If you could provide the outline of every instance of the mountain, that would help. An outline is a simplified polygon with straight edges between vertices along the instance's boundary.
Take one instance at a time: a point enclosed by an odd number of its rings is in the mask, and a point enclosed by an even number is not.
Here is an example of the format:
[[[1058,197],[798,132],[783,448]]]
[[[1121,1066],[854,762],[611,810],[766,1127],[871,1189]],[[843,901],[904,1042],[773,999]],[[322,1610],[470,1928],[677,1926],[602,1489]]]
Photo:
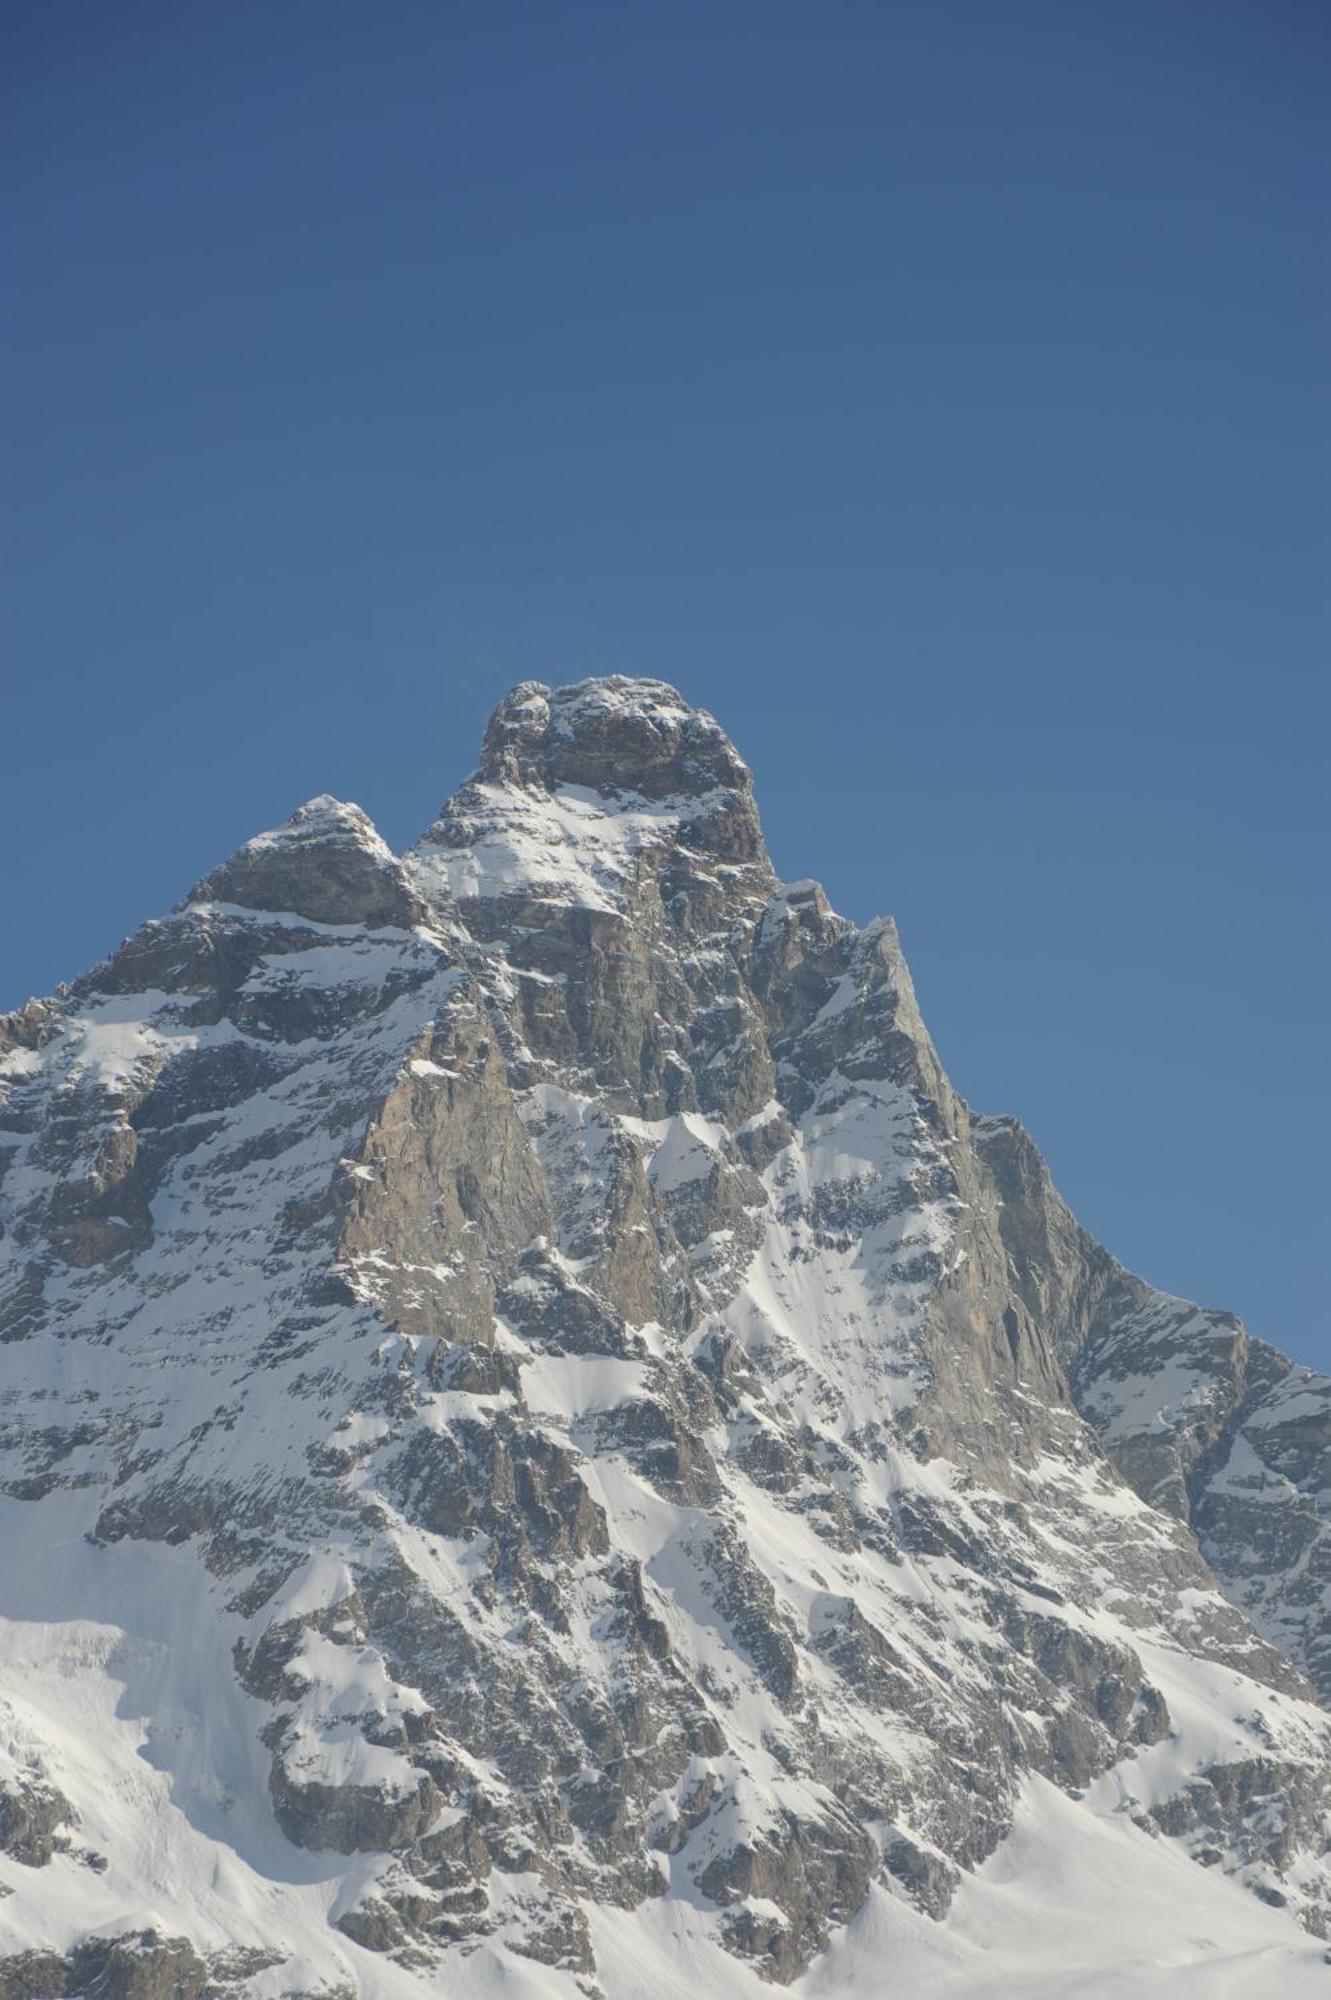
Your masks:
[[[479,767],[409,853],[394,856],[359,809],[322,796],[255,840],[73,985],[0,1021],[0,1509],[0,1996],[580,1996],[997,1995],[1325,1993],[1331,1877],[1331,1384],[1251,1338],[1234,1318],[1154,1293],[1078,1227],[1017,1123],[975,1115],[951,1088],[921,1019],[893,924],[844,921],[814,883],[775,879],[743,762],[717,723],[660,682],[617,677],[509,695],[488,726]]]

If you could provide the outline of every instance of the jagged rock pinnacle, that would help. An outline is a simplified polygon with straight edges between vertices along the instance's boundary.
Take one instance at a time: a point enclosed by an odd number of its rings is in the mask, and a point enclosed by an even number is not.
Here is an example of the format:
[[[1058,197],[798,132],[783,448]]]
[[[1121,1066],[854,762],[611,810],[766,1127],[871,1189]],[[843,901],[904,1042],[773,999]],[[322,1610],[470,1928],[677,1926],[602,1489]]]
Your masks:
[[[748,797],[752,790],[749,771],[720,725],[706,710],[692,708],[674,687],[660,680],[613,675],[554,689],[537,682],[523,682],[495,709],[484,738],[480,776],[490,783],[572,784],[611,794],[630,793],[650,800],[676,795],[690,797],[722,786]]]
[[[319,923],[411,928],[425,912],[406,882],[400,864],[360,806],[322,794],[303,804],[283,826],[254,837],[192,890],[187,903],[218,902],[269,912],[289,912]]]
[[[629,886],[640,869],[664,871],[663,893],[677,894],[685,877],[718,886],[717,867],[728,869],[722,888],[729,903],[765,898],[774,884],[747,766],[716,719],[661,681],[612,675],[556,689],[524,682],[499,704],[485,732],[480,769],[445,805],[438,819],[406,857],[408,872],[427,901],[439,906],[527,897],[589,909],[623,912]]]

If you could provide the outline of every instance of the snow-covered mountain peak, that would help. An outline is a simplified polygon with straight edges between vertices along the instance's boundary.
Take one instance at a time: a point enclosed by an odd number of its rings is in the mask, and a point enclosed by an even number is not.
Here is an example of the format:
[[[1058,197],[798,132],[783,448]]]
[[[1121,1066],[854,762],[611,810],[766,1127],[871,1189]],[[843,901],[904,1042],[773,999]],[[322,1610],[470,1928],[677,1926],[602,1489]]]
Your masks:
[[[435,903],[530,899],[621,915],[643,870],[660,879],[663,899],[681,895],[722,905],[764,897],[774,881],[755,805],[750,771],[717,721],[662,681],[610,675],[555,689],[524,682],[499,705],[485,733],[479,772],[458,791],[407,858],[409,871],[425,897]]]
[[[190,892],[185,906],[217,902],[267,912],[286,912],[327,924],[363,924],[371,928],[412,928],[426,914],[407,881],[401,864],[360,807],[322,793],[300,806],[284,824],[253,837]]]
[[[645,798],[690,796],[722,786],[747,794],[752,790],[749,771],[720,725],[707,711],[692,707],[675,688],[660,680],[613,674],[555,688],[536,682],[523,683],[499,704],[485,732],[480,775],[491,784],[510,781],[552,787],[568,783],[601,792],[607,796],[634,795]]]
[[[890,921],[857,928],[810,882],[776,883],[763,849],[747,771],[718,725],[663,683],[614,677],[559,690],[527,683],[500,705],[478,771],[401,861],[357,808],[322,796],[251,842],[93,972],[0,1025],[0,1997],[445,2000],[758,2000],[774,1979],[826,2000],[1149,1993],[1161,1965],[1214,1996],[1317,1991],[1331,1891],[1331,1387],[1216,1315],[1150,1291],[1078,1227],[1020,1125],[972,1115],[942,1071]]]

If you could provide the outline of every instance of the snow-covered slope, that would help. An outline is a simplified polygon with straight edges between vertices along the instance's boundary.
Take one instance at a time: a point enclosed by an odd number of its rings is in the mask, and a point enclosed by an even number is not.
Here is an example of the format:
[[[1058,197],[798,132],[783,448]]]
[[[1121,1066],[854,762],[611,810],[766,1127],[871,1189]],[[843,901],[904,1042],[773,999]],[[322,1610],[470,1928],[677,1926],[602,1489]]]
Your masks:
[[[1090,1994],[1320,1992],[1331,1895],[1331,1717],[1326,1713],[1328,1387],[1211,1314],[1151,1294],[1076,1227],[1019,1127],[974,1117],[951,1090],[922,1023],[891,923],[848,925],[814,886],[774,880],[743,763],[716,723],[661,683],[613,679],[513,694],[490,723],[479,768],[407,857],[394,858],[358,809],[320,798],[253,843],[73,987],[0,1022],[0,1461],[6,1557],[0,1576],[0,1994],[758,1994]]]

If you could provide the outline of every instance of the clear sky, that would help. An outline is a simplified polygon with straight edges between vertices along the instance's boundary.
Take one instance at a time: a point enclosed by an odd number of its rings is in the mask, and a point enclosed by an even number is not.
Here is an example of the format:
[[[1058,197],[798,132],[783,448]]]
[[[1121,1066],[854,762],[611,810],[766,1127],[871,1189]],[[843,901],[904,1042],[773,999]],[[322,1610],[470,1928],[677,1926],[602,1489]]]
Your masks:
[[[627,669],[666,677],[722,718],[753,765],[778,868],[820,877],[847,914],[896,913],[934,1034],[959,1086],[979,1107],[1021,1114],[1085,1222],[1154,1282],[1237,1310],[1300,1358],[1329,1365],[1328,517],[1331,513],[1331,10],[1320,0],[912,0],[912,5],[600,0],[257,0],[7,0],[0,82],[6,271],[0,1006],[79,971],[248,836],[320,789],[360,800],[395,844],[411,839],[473,763],[484,716],[511,683]]]

